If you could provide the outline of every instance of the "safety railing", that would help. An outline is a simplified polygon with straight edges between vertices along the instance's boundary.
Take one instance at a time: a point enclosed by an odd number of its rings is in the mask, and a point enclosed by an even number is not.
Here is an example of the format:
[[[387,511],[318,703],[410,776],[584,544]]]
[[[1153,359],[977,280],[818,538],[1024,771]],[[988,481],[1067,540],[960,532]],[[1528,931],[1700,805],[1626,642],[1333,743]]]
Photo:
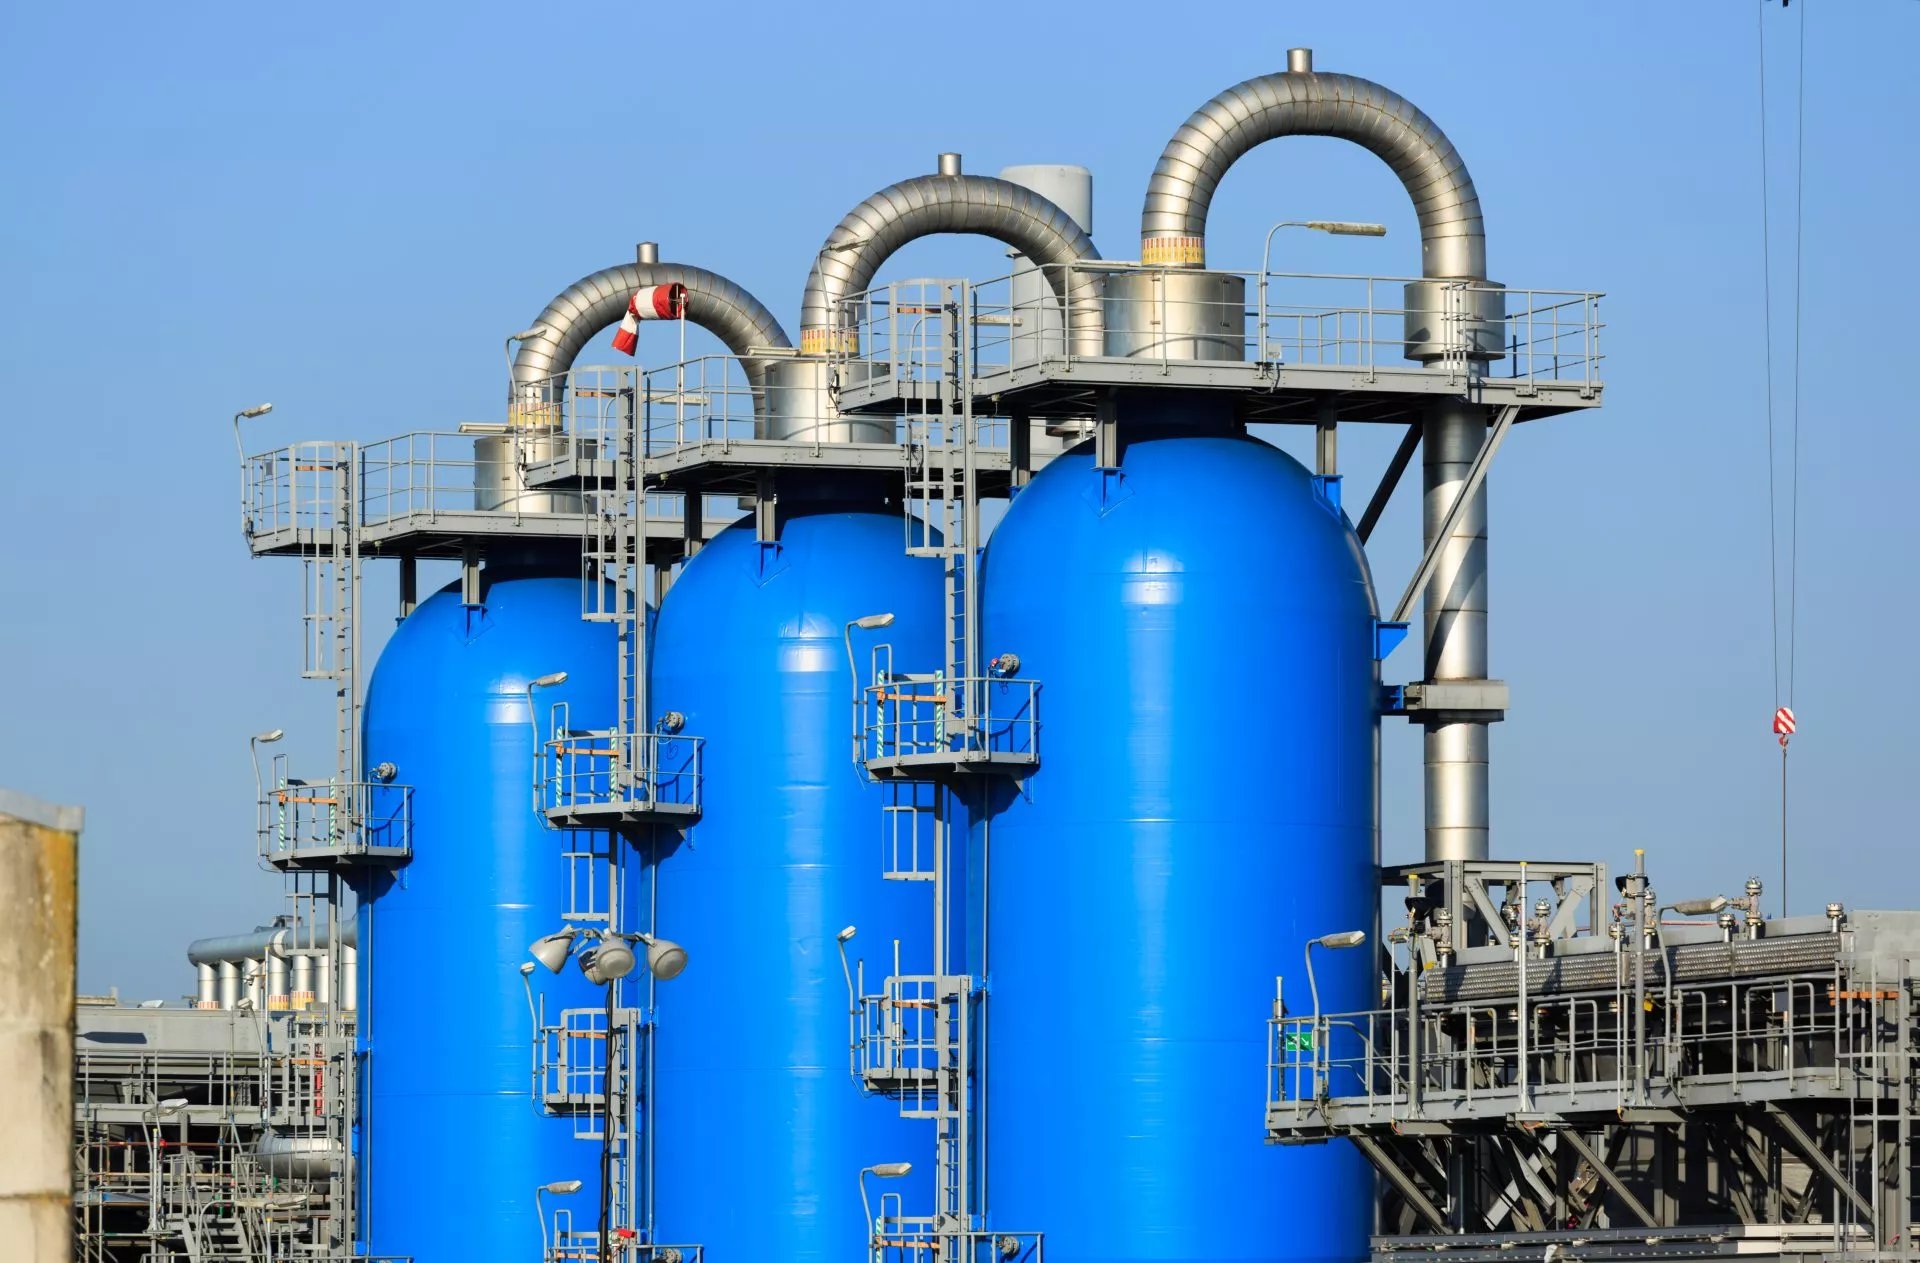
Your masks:
[[[861,758],[864,762],[952,756],[1038,761],[1039,753],[1038,681],[994,676],[962,677],[949,681],[938,676],[883,673],[876,673],[877,683],[864,688],[859,726]],[[964,714],[966,699],[977,699],[978,715]]]
[[[908,1216],[900,1212],[898,1194],[885,1194],[869,1228],[868,1263],[1009,1263],[1044,1263],[1044,1234],[1036,1231],[943,1229],[937,1216],[927,1215]]]
[[[1712,1089],[1752,1094],[1830,1095],[1887,1079],[1901,1053],[1901,1028],[1914,1022],[1908,982],[1849,979],[1841,968],[1755,974],[1686,982],[1673,980],[1657,947],[1646,952],[1644,1037],[1636,1019],[1634,953],[1621,953],[1614,987],[1570,993],[1531,994],[1524,987],[1493,999],[1419,1003],[1417,1015],[1402,1002],[1385,1009],[1312,1015],[1275,1014],[1269,1021],[1269,1109],[1317,1117],[1327,1106],[1405,1109],[1415,1094],[1428,1116],[1460,1111],[1532,1109],[1543,1094],[1589,1109],[1628,1104],[1642,1092],[1682,1099]],[[1539,986],[1552,962],[1535,956],[1527,963],[1530,986]]]
[[[350,476],[355,452],[354,444],[346,442],[318,441],[297,443],[246,457],[242,466],[242,502],[243,534],[249,538],[297,531],[309,537],[332,532],[340,522],[341,490],[352,485]]]
[[[650,1243],[639,1229],[615,1226],[606,1233],[607,1257],[620,1263],[703,1263],[704,1251],[701,1245]],[[601,1234],[596,1230],[574,1229],[571,1211],[558,1207],[552,1214],[549,1242],[546,1253],[546,1263],[601,1263]]]
[[[956,1063],[952,1035],[957,1027],[957,1016],[948,1011],[953,1001],[952,988],[936,975],[893,975],[884,980],[880,993],[860,997],[860,1024],[855,1043],[855,1075],[868,1089],[892,1095],[937,1093],[939,1073]]]
[[[411,857],[412,786],[384,781],[306,781],[278,774],[257,802],[258,854],[269,863],[335,858],[343,860],[379,858],[385,862],[403,862]]]
[[[660,731],[624,732],[612,729],[575,729],[569,726],[567,703],[556,703],[551,712],[550,735],[541,745],[536,776],[537,807],[548,815],[603,806],[624,805],[694,814],[701,809],[704,738]]]
[[[945,325],[959,320],[974,377],[988,379],[1024,366],[1078,359],[1056,290],[1084,293],[1089,272],[1106,295],[1101,309],[1102,357],[1166,362],[1200,360],[1242,362],[1268,366],[1340,367],[1367,373],[1421,363],[1459,374],[1473,361],[1487,377],[1597,386],[1602,362],[1600,292],[1510,288],[1484,283],[1405,277],[1285,272],[1205,272],[1097,260],[1020,272],[967,285],[957,302],[955,282],[903,280],[843,298],[843,317],[854,329],[837,361],[847,382],[887,379],[902,387],[948,380],[954,371]]]

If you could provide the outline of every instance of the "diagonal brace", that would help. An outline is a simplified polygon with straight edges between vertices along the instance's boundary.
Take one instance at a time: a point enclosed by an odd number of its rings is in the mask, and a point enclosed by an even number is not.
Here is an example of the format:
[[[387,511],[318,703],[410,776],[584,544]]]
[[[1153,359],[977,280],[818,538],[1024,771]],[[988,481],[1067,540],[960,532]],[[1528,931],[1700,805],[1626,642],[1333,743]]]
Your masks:
[[[1438,1232],[1445,1233],[1451,1231],[1445,1217],[1428,1196],[1373,1138],[1359,1133],[1354,1133],[1348,1137],[1374,1167],[1387,1179],[1415,1211]]]
[[[1562,1143],[1567,1145],[1594,1170],[1599,1177],[1616,1195],[1644,1227],[1657,1228],[1659,1224],[1643,1202],[1636,1196],[1618,1173],[1591,1148],[1575,1129],[1565,1128],[1558,1133]]]
[[[1428,546],[1422,562],[1396,606],[1391,622],[1404,622],[1416,599],[1429,581],[1438,563],[1441,550],[1447,545],[1466,506],[1483,486],[1489,465],[1520,412],[1519,405],[1504,405],[1469,468],[1468,476]]]
[[[1794,1118],[1778,1105],[1769,1105],[1766,1110],[1770,1120],[1790,1146],[1858,1209],[1867,1222],[1874,1223],[1876,1219],[1872,1205],[1853,1185],[1832,1160]]]

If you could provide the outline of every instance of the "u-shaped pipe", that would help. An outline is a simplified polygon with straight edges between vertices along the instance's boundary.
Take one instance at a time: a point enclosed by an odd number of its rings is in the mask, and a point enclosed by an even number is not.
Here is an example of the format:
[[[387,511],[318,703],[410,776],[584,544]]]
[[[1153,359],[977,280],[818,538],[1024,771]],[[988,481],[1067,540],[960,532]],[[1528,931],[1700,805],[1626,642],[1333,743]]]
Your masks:
[[[1428,278],[1483,280],[1486,274],[1484,228],[1477,194],[1463,159],[1439,127],[1416,106],[1383,86],[1355,76],[1314,72],[1309,49],[1290,50],[1288,71],[1251,79],[1225,90],[1192,113],[1167,143],[1151,178],[1141,214],[1142,262],[1161,266],[1204,267],[1206,222],[1216,188],[1232,164],[1256,146],[1285,135],[1331,136],[1359,144],[1381,158],[1401,180],[1417,210],[1422,240],[1422,275]]]
[[[963,174],[958,154],[941,154],[937,173],[901,181],[870,196],[846,215],[827,238],[812,267],[802,303],[801,348],[804,354],[850,348],[853,331],[835,311],[839,300],[867,289],[880,266],[903,246],[925,236],[948,233],[981,234],[1013,247],[1039,268],[1066,309],[1069,334],[1075,355],[1101,354],[1100,278],[1094,271],[1069,269],[1066,264],[1100,259],[1091,237],[1063,210],[1037,192],[1001,179]]]
[[[744,288],[717,273],[688,264],[644,261],[607,268],[580,279],[552,299],[534,322],[535,335],[519,343],[512,365],[515,409],[530,409],[552,401],[548,382],[569,371],[589,340],[621,320],[635,291],[646,286],[681,284],[686,288],[686,319],[714,334],[740,360],[757,402],[764,398],[767,364],[749,353],[755,347],[790,348],[790,338],[768,309]]]

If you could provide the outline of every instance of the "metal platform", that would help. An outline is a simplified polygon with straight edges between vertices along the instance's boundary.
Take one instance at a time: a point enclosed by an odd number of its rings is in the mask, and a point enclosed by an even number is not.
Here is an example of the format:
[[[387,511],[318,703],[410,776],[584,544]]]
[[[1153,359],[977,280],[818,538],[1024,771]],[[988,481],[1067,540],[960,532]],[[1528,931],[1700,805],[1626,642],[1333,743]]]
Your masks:
[[[1396,953],[1384,1009],[1342,1013],[1294,1011],[1302,988],[1279,986],[1272,1017],[1267,1139],[1276,1144],[1352,1142],[1380,1172],[1384,1202],[1375,1259],[1433,1250],[1490,1259],[1522,1232],[1529,1247],[1590,1257],[1681,1258],[1718,1254],[1839,1254],[1911,1258],[1916,1186],[1915,1116],[1920,1103],[1920,913],[1848,912],[1833,904],[1820,916],[1764,919],[1756,879],[1740,895],[1661,902],[1641,870],[1622,877],[1608,916],[1602,866],[1455,861],[1387,872],[1388,886],[1405,885],[1408,922],[1387,936]]]

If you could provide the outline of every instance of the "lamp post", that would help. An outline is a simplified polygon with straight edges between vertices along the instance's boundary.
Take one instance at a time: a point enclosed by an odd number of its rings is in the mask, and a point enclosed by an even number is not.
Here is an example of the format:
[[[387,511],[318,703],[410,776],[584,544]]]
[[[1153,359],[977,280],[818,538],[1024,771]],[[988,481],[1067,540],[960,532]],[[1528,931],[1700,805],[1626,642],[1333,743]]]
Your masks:
[[[861,687],[851,639],[854,630],[878,630],[892,625],[895,620],[894,613],[888,612],[859,617],[846,623],[843,635],[850,675],[852,721],[851,728],[851,758],[857,765],[862,761]]]
[[[569,672],[557,671],[531,679],[525,687],[533,749],[534,773],[531,787],[533,811],[540,814],[542,776],[541,771],[541,745],[538,722],[534,707],[534,690],[555,687],[568,681]]]
[[[152,1208],[157,1213],[159,1208],[161,1173],[156,1133],[161,1119],[173,1115],[189,1104],[185,1098],[169,1098],[152,1103],[143,1113],[143,1118],[148,1119],[147,1140],[149,1155],[150,1195]]]
[[[1313,969],[1313,950],[1316,946],[1329,950],[1345,949],[1358,946],[1365,942],[1367,932],[1360,930],[1328,934],[1307,941],[1304,954],[1305,965],[1312,1003],[1312,1026],[1314,1046],[1314,1073],[1315,1099],[1325,1096],[1326,1078],[1324,1067],[1325,1055],[1325,1042],[1322,1036],[1322,1017],[1316,979]]]
[[[550,1182],[535,1188],[536,1211],[540,1224],[542,1243],[542,1263],[546,1263],[551,1254],[551,1246],[544,1212],[543,1195],[550,1194],[558,1196],[572,1195],[578,1193],[583,1186],[583,1181],[576,1179]]]
[[[1387,234],[1386,226],[1376,223],[1316,220],[1312,221],[1284,221],[1274,224],[1266,234],[1259,285],[1258,359],[1264,361],[1268,355],[1267,339],[1268,331],[1267,299],[1271,248],[1274,236],[1283,228],[1298,228],[1322,232],[1332,235],[1383,237]]]
[[[863,1168],[858,1176],[866,1222],[869,1233],[869,1257],[873,1257],[881,1239],[877,1232],[865,1181],[869,1175],[879,1178],[900,1178],[909,1174],[912,1168],[909,1162],[880,1163]]]
[[[233,429],[237,452],[243,468],[243,486],[244,484],[244,468],[246,456],[240,434],[240,421],[247,419],[253,419],[272,412],[274,406],[270,401],[236,412],[233,416]]]

